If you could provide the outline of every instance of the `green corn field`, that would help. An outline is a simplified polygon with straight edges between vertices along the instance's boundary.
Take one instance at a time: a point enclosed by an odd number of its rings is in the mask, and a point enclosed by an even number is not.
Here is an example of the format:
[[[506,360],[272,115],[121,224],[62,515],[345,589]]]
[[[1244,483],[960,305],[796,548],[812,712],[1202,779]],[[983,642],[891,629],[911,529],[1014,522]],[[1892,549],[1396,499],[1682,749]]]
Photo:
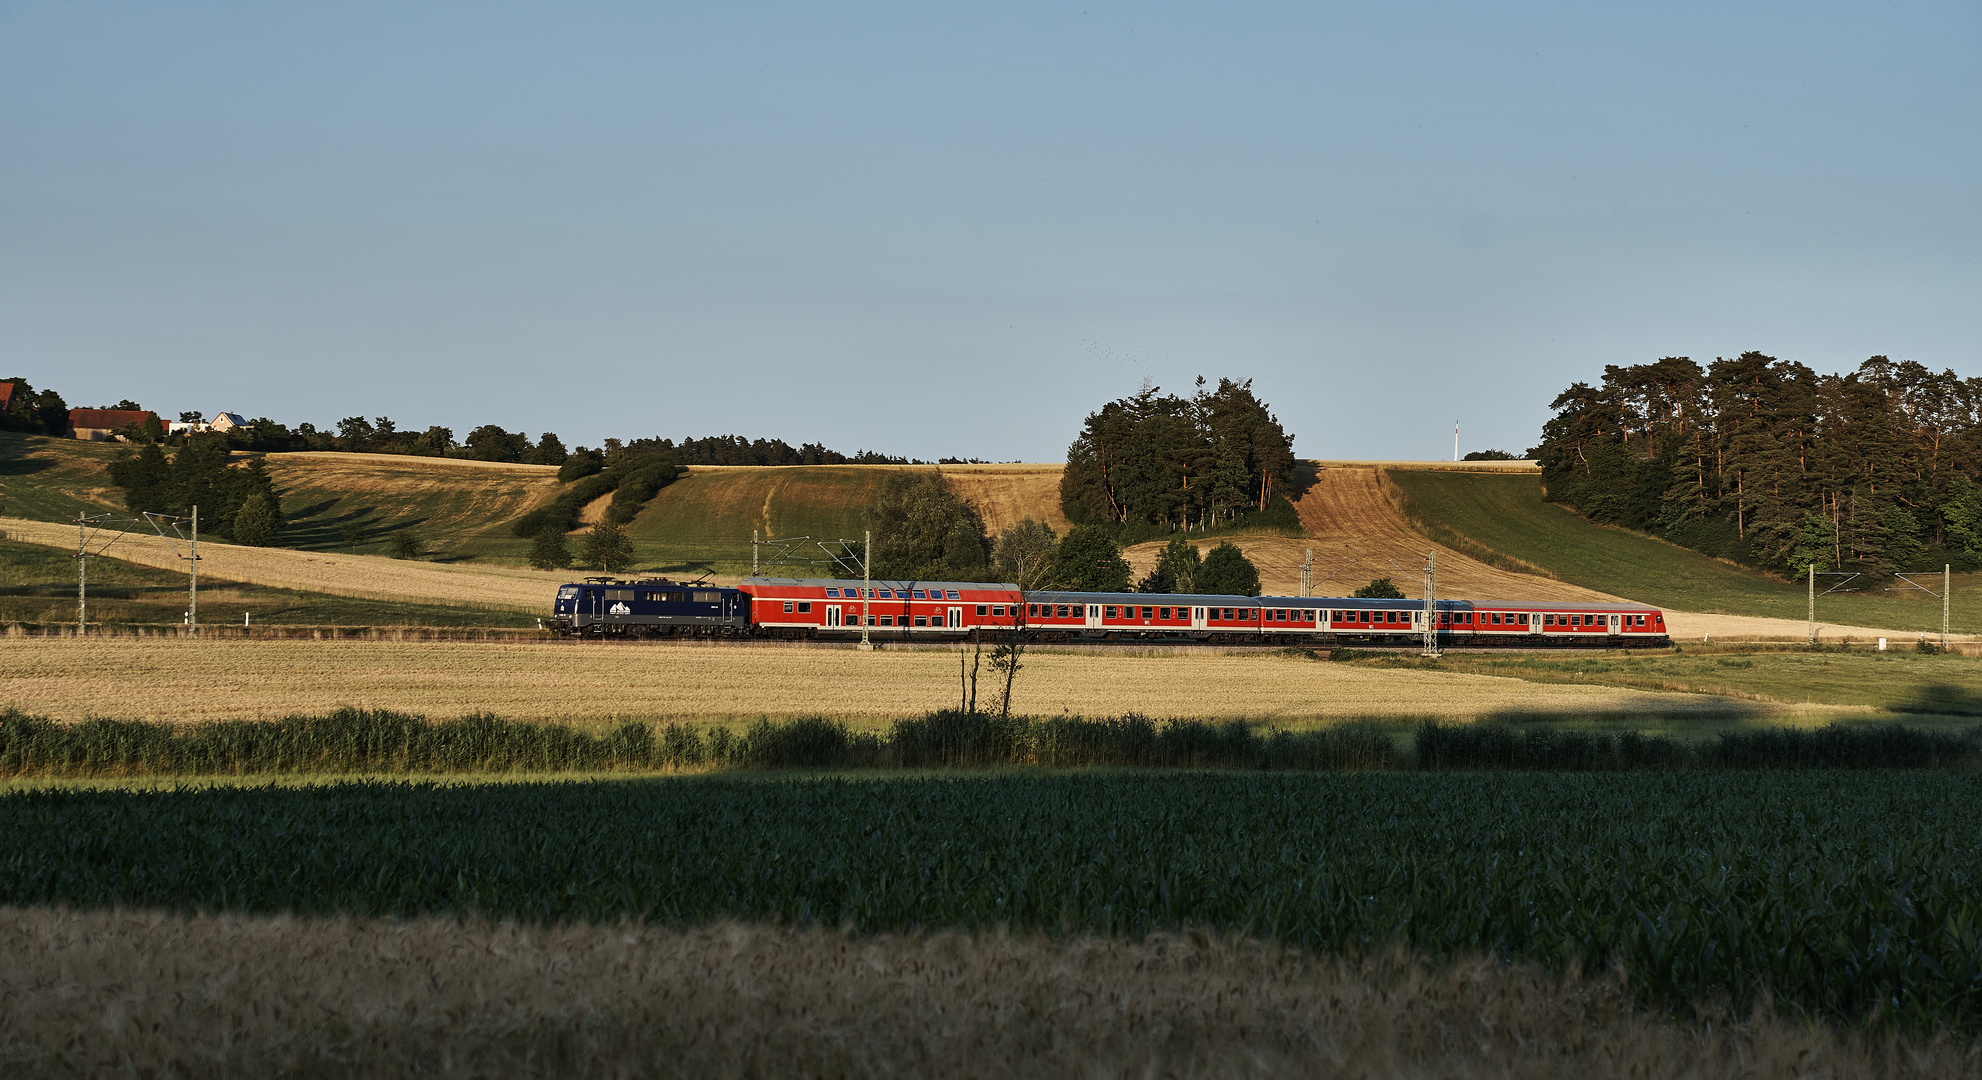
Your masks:
[[[1225,768],[1276,770],[1612,770],[1972,767],[1982,760],[1982,728],[1923,730],[1892,724],[1730,731],[1700,745],[1630,732],[1607,734],[1543,725],[1525,730],[1498,724],[1420,724],[1407,757],[1383,727],[1360,722],[1292,733],[1231,720],[1052,717],[1000,717],[948,711],[896,720],[885,733],[851,731],[844,722],[825,718],[761,719],[741,732],[714,726],[626,722],[602,731],[477,714],[443,722],[394,711],[345,708],[321,715],[296,715],[272,721],[214,721],[186,724],[101,719],[63,723],[13,710],[0,711],[0,776],[53,778],[445,773],[648,772],[668,770],[978,768],[995,766]]]
[[[1975,1030],[1982,1018],[1982,777],[1968,770],[1653,771],[1578,773],[1036,771],[852,777],[703,777],[461,785],[375,781],[296,787],[218,787],[144,791],[38,788],[0,795],[0,903],[404,916],[464,912],[536,922],[635,918],[676,925],[731,918],[881,931],[954,927],[1136,936],[1178,929],[1261,936],[1328,953],[1380,951],[1398,942],[1431,958],[1489,954],[1623,971],[1646,1003],[1674,1007],[1716,999],[1743,1009],[1759,992],[1827,1017]]]

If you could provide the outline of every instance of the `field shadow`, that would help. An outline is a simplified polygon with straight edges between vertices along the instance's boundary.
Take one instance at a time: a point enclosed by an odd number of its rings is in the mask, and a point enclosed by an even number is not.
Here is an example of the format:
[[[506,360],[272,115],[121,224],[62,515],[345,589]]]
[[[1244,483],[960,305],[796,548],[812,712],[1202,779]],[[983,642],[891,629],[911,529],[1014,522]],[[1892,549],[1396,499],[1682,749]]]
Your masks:
[[[1742,724],[1778,719],[1783,713],[1779,706],[1730,700],[1722,706],[1711,709],[1662,711],[1654,710],[1597,710],[1574,712],[1547,712],[1517,708],[1497,710],[1482,715],[1474,722],[1519,727],[1533,725],[1574,725],[1592,723],[1629,727],[1646,724],[1706,721]]]
[[[0,476],[20,476],[31,475],[53,467],[56,463],[50,459],[22,456],[0,455]]]
[[[1970,688],[1948,684],[1928,684],[1918,687],[1905,700],[1885,706],[1892,711],[1906,713],[1969,716],[1982,716],[1982,695]]]

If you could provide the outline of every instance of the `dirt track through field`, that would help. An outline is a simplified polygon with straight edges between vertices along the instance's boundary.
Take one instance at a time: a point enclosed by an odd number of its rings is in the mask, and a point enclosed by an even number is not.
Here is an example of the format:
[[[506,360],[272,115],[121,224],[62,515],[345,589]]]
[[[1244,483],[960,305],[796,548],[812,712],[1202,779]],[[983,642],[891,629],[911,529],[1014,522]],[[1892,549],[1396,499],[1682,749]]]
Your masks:
[[[200,548],[202,578],[368,599],[393,600],[538,613],[547,611],[562,574],[478,565],[448,564],[360,555],[318,553],[276,548],[256,548],[202,540]],[[107,555],[132,563],[183,572],[187,564],[180,554],[154,533],[133,531],[107,548]],[[0,517],[0,529],[9,539],[75,550],[78,532],[74,526]],[[91,543],[92,553],[111,537],[100,533]]]

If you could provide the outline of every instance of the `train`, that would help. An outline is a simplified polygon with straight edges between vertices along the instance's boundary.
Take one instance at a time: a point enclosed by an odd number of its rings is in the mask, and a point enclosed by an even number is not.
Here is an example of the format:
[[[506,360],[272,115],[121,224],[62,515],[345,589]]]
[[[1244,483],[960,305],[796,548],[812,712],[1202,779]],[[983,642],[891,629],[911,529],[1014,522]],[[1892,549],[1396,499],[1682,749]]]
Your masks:
[[[860,640],[891,642],[962,640],[975,636],[995,638],[1025,630],[1031,640],[1046,642],[1180,642],[1311,645],[1324,647],[1402,645],[1423,641],[1427,606],[1422,600],[1355,598],[1025,591],[1009,583],[751,577],[734,586],[667,580],[593,577],[559,586],[548,628],[559,634],[601,638],[654,637],[744,637],[805,640]],[[1434,600],[1435,633],[1441,646],[1501,645],[1631,647],[1671,644],[1660,608],[1624,602],[1478,601]]]

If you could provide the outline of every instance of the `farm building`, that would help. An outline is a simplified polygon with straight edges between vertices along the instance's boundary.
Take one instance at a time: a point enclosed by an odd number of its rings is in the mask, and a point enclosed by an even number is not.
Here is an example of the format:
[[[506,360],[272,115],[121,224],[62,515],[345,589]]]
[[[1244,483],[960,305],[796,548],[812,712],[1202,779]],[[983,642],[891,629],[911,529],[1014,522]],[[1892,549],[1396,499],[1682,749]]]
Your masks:
[[[69,410],[69,424],[74,438],[89,441],[109,441],[115,438],[118,430],[130,424],[141,424],[154,413],[146,410],[94,409],[77,408]]]
[[[209,430],[223,432],[247,427],[249,422],[240,414],[223,411],[215,414],[207,426]]]

